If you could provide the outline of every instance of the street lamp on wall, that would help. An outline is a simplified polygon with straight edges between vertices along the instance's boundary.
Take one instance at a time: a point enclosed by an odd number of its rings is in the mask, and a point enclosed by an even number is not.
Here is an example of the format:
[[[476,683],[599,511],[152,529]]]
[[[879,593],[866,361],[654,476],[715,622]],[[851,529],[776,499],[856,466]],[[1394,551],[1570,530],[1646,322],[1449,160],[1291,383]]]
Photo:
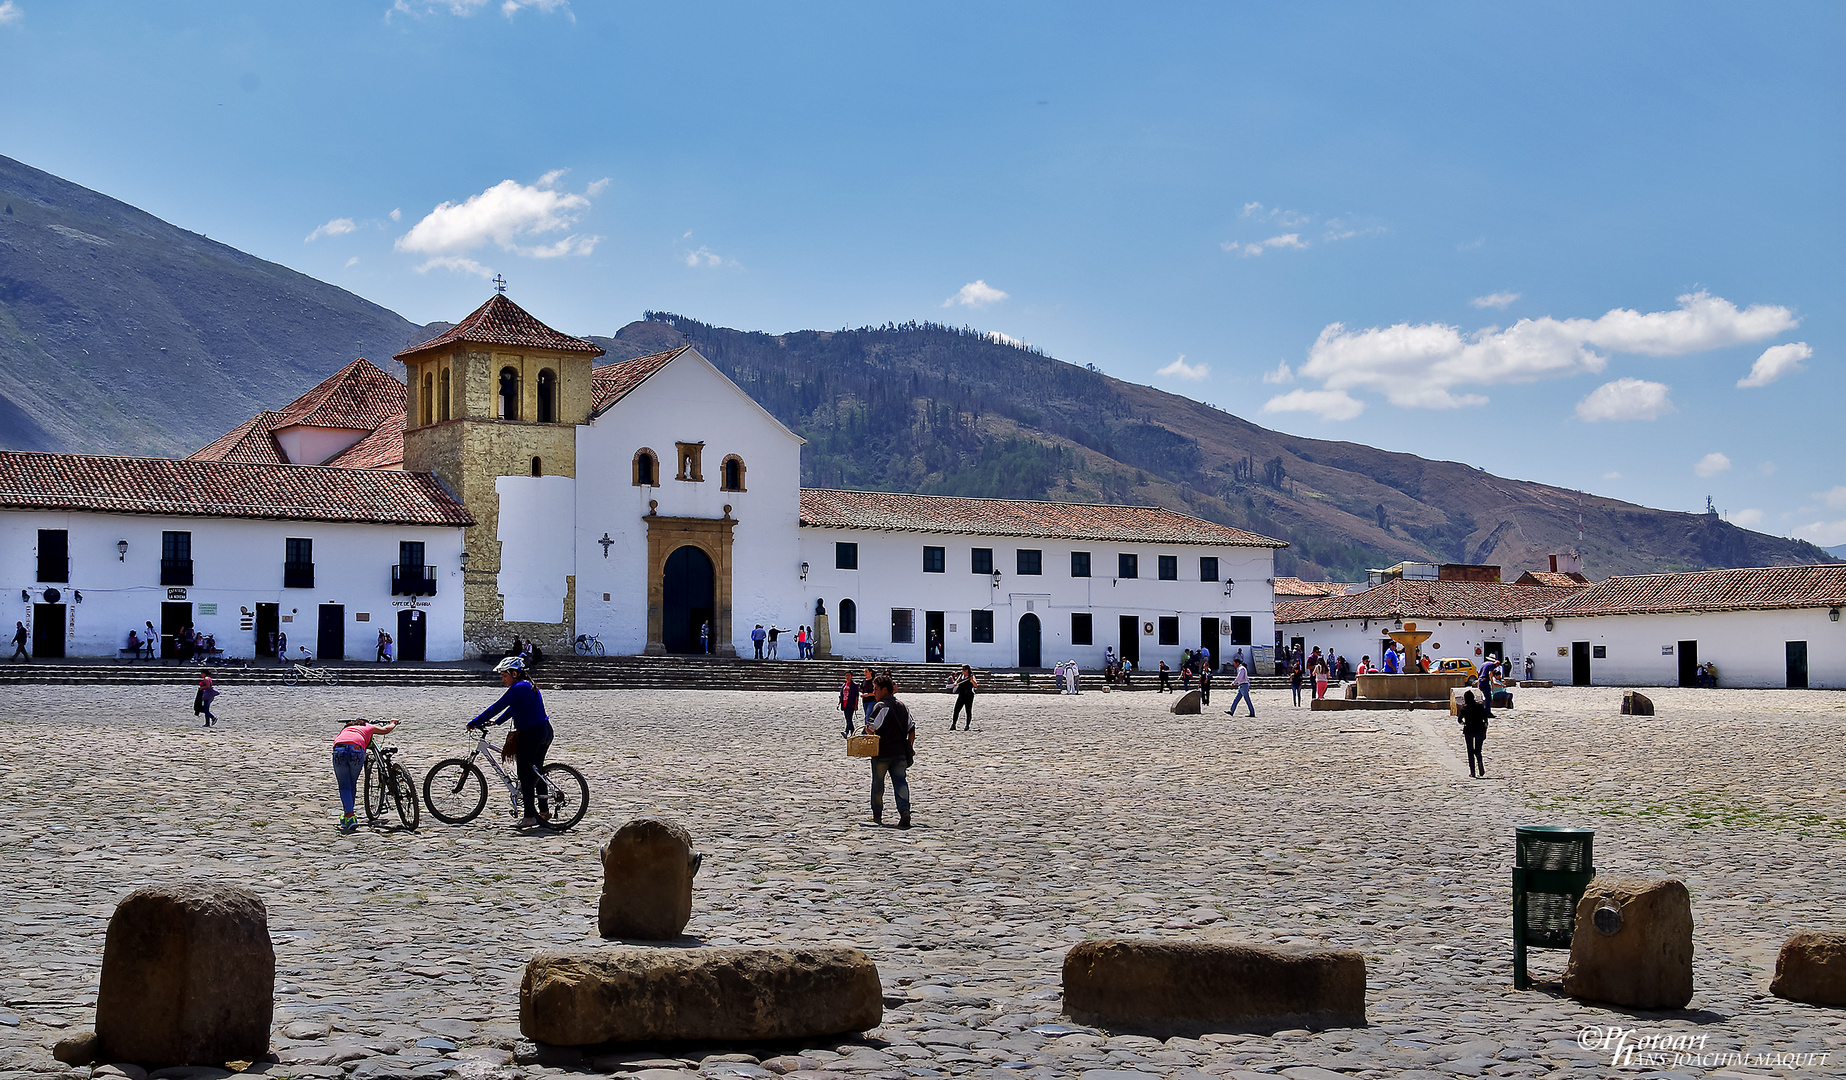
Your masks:
[[[1227,577],[1223,593],[1227,597],[1232,595],[1234,588],[1234,581],[1228,578]]]
[[[118,539],[116,546],[119,556],[119,561],[125,561],[126,552],[129,546],[127,539]]]
[[[996,588],[1000,585],[1002,578],[1002,572],[998,570],[994,570],[992,573],[992,583]]]
[[[465,574],[469,561],[469,552],[465,549],[459,553],[459,560],[460,568]]]

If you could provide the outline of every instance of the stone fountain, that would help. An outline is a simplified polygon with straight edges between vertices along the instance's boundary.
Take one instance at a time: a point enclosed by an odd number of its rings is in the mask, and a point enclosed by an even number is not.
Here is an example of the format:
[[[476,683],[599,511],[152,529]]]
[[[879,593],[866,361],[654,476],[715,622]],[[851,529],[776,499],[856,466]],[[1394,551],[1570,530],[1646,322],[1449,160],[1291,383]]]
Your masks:
[[[1451,690],[1468,684],[1467,675],[1460,673],[1420,673],[1420,648],[1433,634],[1429,631],[1419,631],[1415,622],[1407,622],[1401,630],[1387,632],[1389,637],[1399,645],[1403,654],[1403,674],[1368,674],[1357,677],[1359,699],[1404,703],[1403,707],[1418,707],[1410,703],[1427,703],[1424,707],[1448,707]]]

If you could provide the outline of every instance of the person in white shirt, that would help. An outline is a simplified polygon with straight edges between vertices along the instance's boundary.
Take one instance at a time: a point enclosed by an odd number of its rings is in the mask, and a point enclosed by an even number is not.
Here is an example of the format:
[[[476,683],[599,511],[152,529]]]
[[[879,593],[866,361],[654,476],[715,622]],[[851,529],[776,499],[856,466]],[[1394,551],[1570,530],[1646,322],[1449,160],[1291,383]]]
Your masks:
[[[1234,715],[1237,702],[1241,700],[1247,706],[1249,717],[1254,717],[1254,709],[1250,694],[1250,678],[1248,668],[1239,662],[1236,666],[1235,684],[1237,689],[1229,713]]]

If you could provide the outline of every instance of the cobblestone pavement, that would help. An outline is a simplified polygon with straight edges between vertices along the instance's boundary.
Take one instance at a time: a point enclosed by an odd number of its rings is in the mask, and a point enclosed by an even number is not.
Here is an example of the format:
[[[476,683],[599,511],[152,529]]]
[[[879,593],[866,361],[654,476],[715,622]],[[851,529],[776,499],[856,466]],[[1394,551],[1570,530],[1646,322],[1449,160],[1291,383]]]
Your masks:
[[[1491,779],[1469,779],[1453,722],[1443,713],[1315,713],[1287,706],[1287,692],[1258,692],[1258,716],[1171,717],[1156,694],[984,698],[976,731],[948,733],[948,696],[911,697],[920,724],[913,831],[869,825],[867,764],[843,757],[831,695],[589,691],[548,695],[559,733],[552,758],[580,765],[593,786],[590,816],[568,835],[513,834],[506,819],[341,837],[327,749],[343,717],[405,717],[395,741],[415,773],[460,749],[459,722],[491,700],[489,689],[240,688],[232,682],[218,701],[219,729],[193,727],[190,687],[6,688],[0,939],[0,1077],[75,1073],[50,1059],[50,1042],[91,1022],[106,918],[133,887],[195,874],[245,885],[265,896],[279,964],[274,1076],[362,1080],[545,1077],[574,1062],[518,1055],[517,986],[525,959],[538,947],[595,940],[599,843],[630,816],[665,813],[686,823],[704,854],[690,933],[712,944],[848,944],[872,955],[887,987],[885,1024],[861,1041],[799,1047],[646,1047],[580,1067],[645,1077],[796,1074],[834,1078],[957,1075],[1125,1080],[1143,1076],[1600,1076],[1609,1056],[1578,1045],[1585,1027],[1704,1037],[1705,1053],[1830,1053],[1828,1060],[1728,1070],[1791,1077],[1846,1073],[1846,1012],[1785,1003],[1765,991],[1780,941],[1796,930],[1844,927],[1846,694],[1657,689],[1657,718],[1620,717],[1618,689],[1529,690],[1497,718],[1485,748]],[[1063,952],[1086,935],[1152,935],[1355,947],[1369,957],[1368,1028],[1166,1040],[1109,1036],[1063,1023],[1059,989]],[[1646,1015],[1580,1004],[1559,993],[1564,953],[1534,953],[1535,990],[1510,990],[1509,871],[1516,823],[1594,827],[1600,869],[1682,876],[1695,898],[1697,993],[1688,1012]]]

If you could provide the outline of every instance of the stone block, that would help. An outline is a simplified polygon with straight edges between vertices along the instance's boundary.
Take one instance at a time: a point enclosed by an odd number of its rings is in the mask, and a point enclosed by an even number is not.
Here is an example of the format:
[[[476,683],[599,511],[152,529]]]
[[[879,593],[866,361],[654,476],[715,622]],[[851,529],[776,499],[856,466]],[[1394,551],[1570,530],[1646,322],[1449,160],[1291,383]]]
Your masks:
[[[275,957],[262,900],[248,889],[202,882],[140,888],[121,900],[107,928],[96,1008],[96,1029],[104,1060],[166,1065],[213,1065],[231,1061],[260,1061],[268,1052],[274,1000]]]
[[[1788,1000],[1824,1006],[1846,1007],[1846,932],[1801,932],[1789,938],[1779,952],[1774,977],[1770,986],[1770,993]]]
[[[55,1060],[72,1065],[89,1065],[101,1060],[100,1044],[95,1031],[84,1029],[75,1032],[57,1041],[53,1048],[53,1056]]]
[[[1170,713],[1184,715],[1195,715],[1201,713],[1200,692],[1196,690],[1189,690],[1179,696],[1170,707]]]
[[[1104,939],[1081,942],[1067,953],[1063,967],[1064,1004],[1074,1020],[1113,1029],[1173,1034],[1361,1026],[1365,1024],[1365,961],[1358,951],[1259,946],[1162,939]]]
[[[1624,692],[1621,707],[1621,715],[1647,716],[1655,715],[1653,702],[1646,696],[1636,691],[1630,690]]]
[[[539,1043],[564,1046],[671,1041],[752,1041],[813,1038],[869,1030],[882,1022],[883,1000],[877,969],[865,954],[853,948],[706,948],[672,949],[615,946],[566,948],[538,953],[528,964],[520,992],[521,1033]]]
[[[599,933],[603,938],[663,941],[681,936],[691,916],[693,880],[698,864],[687,829],[675,822],[658,818],[636,818],[622,826],[600,852],[605,876],[599,907]]]
[[[1598,878],[1592,881],[1577,908],[1563,990],[1573,997],[1631,1008],[1654,1010],[1683,1009],[1693,996],[1693,923],[1689,893],[1685,885],[1676,879]]]
[[[1356,681],[1348,681],[1343,688],[1343,699],[1350,700],[1357,700],[1359,697],[1359,688]]]

